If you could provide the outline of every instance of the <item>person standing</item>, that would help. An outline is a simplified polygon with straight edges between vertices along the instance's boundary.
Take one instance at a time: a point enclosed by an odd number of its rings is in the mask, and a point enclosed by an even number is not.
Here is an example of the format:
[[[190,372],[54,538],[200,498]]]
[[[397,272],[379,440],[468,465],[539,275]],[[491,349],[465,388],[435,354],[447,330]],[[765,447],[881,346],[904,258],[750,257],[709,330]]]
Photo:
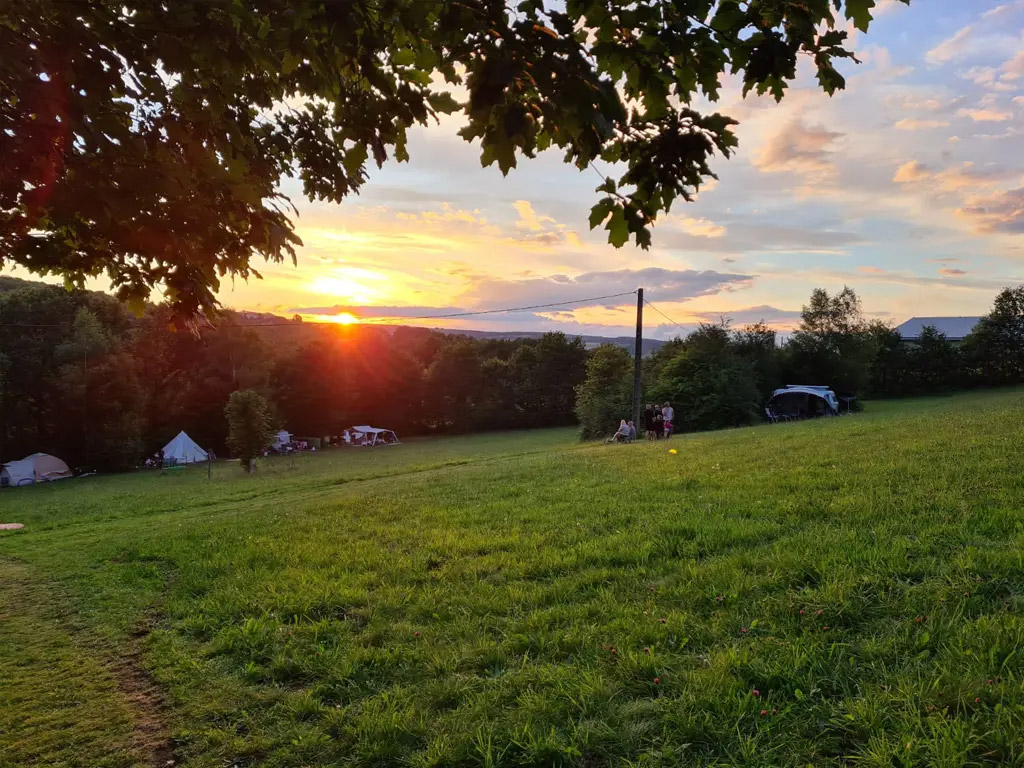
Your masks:
[[[674,414],[674,409],[668,401],[662,407],[662,412],[664,423],[664,430],[666,439],[669,439],[674,429],[674,423],[675,419]]]
[[[646,406],[644,413],[644,417],[645,435],[647,440],[654,440],[654,405],[649,403]]]

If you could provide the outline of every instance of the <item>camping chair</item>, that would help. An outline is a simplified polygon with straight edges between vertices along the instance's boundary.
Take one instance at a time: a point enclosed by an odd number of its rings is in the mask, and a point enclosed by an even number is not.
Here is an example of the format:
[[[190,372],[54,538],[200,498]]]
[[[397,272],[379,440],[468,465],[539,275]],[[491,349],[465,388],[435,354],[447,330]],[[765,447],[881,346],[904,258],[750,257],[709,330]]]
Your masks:
[[[767,419],[769,423],[778,423],[779,417],[774,413],[770,407],[765,407],[764,411]]]

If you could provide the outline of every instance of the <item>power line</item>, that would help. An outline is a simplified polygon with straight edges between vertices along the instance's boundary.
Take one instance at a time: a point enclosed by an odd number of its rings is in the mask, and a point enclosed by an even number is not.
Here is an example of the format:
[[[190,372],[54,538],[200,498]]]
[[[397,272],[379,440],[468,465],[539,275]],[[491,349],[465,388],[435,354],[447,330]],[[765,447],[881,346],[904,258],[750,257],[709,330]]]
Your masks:
[[[376,318],[358,318],[360,324],[371,324],[375,320],[391,319],[400,320],[417,320],[448,319],[511,312],[553,308],[628,296],[637,294],[636,290],[621,293],[562,301],[553,303],[485,310],[418,316],[388,316]],[[263,323],[233,323],[210,326],[214,328],[234,327],[241,328],[266,327],[297,327],[321,325],[328,326],[338,325],[329,321],[319,322],[272,321]],[[34,324],[0,323],[0,327],[9,328],[56,328],[67,327],[68,324]]]
[[[667,320],[685,332],[688,332],[688,329],[670,317],[648,300],[644,299],[644,303],[650,307]]]

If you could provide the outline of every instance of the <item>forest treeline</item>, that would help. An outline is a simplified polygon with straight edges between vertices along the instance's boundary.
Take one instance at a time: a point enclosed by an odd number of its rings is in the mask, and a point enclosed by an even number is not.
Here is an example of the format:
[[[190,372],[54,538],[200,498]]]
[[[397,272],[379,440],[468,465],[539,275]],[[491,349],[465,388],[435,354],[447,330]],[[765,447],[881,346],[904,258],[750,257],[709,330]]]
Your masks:
[[[727,321],[704,325],[684,339],[671,340],[644,360],[644,400],[674,403],[676,432],[749,425],[762,419],[768,394],[786,384],[828,385],[840,396],[849,395],[860,399],[934,394],[976,387],[1004,386],[1024,383],[1024,286],[1005,289],[996,296],[992,309],[962,342],[954,343],[934,328],[926,327],[917,341],[905,342],[891,325],[866,318],[854,289],[846,288],[832,295],[820,288],[813,291],[796,330],[781,344],[774,331],[761,323],[738,329],[730,328]],[[579,391],[577,411],[584,439],[606,435],[620,419],[629,417],[632,388],[632,358],[621,348],[605,344],[589,354],[587,376]]]
[[[575,424],[575,389],[584,377],[587,351],[582,341],[555,332],[538,339],[482,340],[420,328],[365,325],[339,326],[277,319],[270,327],[239,313],[226,311],[214,327],[203,328],[198,335],[174,329],[168,309],[154,306],[137,318],[114,298],[98,292],[69,292],[60,287],[0,276],[0,460],[8,461],[39,450],[60,456],[73,467],[107,470],[131,468],[183,429],[201,445],[223,454],[228,430],[224,410],[231,393],[242,388],[258,391],[271,402],[276,423],[299,436],[335,435],[356,424],[385,425],[403,435]]]
[[[537,339],[484,340],[419,328],[368,325],[336,326],[280,320],[265,326],[240,313],[225,312],[216,325],[195,334],[174,330],[168,309],[153,305],[138,318],[112,297],[0,276],[0,459],[11,460],[39,450],[56,454],[76,468],[110,470],[133,467],[184,428],[202,446],[223,452],[228,434],[223,408],[232,392],[246,388],[262,393],[272,405],[276,424],[300,436],[329,436],[360,422],[386,426],[404,435],[580,424],[583,438],[607,435],[630,410],[633,360],[624,348],[608,344],[588,351],[581,340],[554,332]],[[675,404],[677,432],[750,424],[758,420],[770,390],[785,383],[825,384],[858,397],[907,395],[1024,382],[1024,288],[1003,290],[991,312],[960,346],[929,330],[916,345],[904,343],[890,326],[866,320],[854,291],[812,293],[798,330],[782,343],[763,323],[733,330],[726,322],[704,326],[686,338],[669,341],[644,361],[645,400]]]

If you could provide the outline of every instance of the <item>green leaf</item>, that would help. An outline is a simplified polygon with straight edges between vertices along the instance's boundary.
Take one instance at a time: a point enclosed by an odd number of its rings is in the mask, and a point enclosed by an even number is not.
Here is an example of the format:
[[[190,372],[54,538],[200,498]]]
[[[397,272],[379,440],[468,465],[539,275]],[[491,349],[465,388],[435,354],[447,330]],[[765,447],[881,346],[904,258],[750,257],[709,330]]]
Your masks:
[[[852,21],[857,29],[866,33],[872,19],[871,10],[875,5],[875,0],[847,0],[846,5],[846,18]]]
[[[344,159],[344,165],[346,172],[349,177],[355,177],[363,166],[368,156],[367,146],[361,143],[354,146],[346,152]]]
[[[438,112],[445,114],[450,114],[459,110],[460,105],[450,93],[443,92],[441,93],[431,93],[428,97],[428,101],[433,109]]]
[[[628,223],[625,217],[624,211],[621,205],[615,205],[612,215],[605,227],[609,233],[608,242],[612,245],[618,248],[625,244],[629,238],[629,230]]]
[[[416,54],[412,49],[404,48],[394,53],[391,58],[392,64],[399,66],[408,66],[413,64],[416,60]]]
[[[614,204],[613,200],[609,198],[604,198],[592,207],[589,219],[590,228],[593,229],[603,223],[612,209]]]

